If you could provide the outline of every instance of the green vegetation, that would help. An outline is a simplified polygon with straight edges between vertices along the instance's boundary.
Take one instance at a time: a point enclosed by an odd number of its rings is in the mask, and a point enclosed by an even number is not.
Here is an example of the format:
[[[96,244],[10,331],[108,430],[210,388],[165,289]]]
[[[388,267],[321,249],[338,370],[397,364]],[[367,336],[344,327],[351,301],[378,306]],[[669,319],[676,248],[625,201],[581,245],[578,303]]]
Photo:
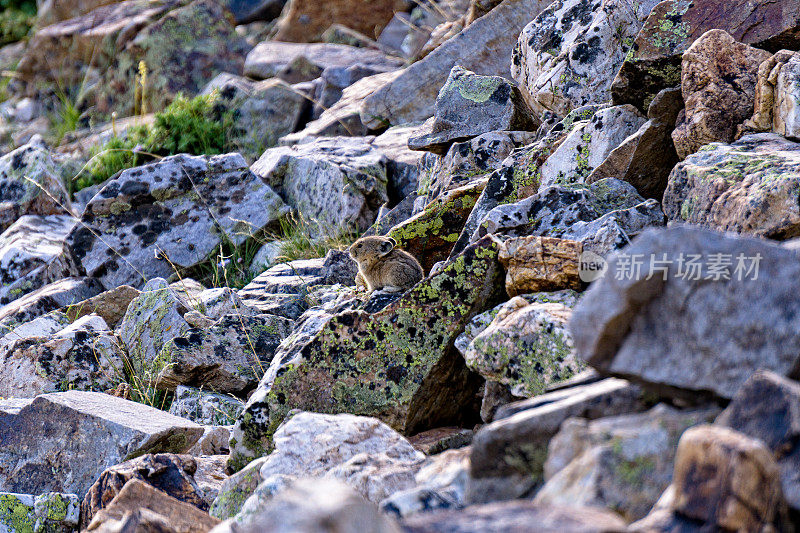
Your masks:
[[[334,228],[325,228],[316,222],[309,221],[298,215],[291,215],[279,220],[279,230],[268,237],[267,241],[281,241],[280,259],[287,262],[297,260],[324,257],[330,249],[343,249],[347,247],[358,239],[359,233],[351,228],[349,232]]]
[[[0,0],[0,46],[2,46],[19,41],[27,37],[35,22],[36,12],[36,0]]]

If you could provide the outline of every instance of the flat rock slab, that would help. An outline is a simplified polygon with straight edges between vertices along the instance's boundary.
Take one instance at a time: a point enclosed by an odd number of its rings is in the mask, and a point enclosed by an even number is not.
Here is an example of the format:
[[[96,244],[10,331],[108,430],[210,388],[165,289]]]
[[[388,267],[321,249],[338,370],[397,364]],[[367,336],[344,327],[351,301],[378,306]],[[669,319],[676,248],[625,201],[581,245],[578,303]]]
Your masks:
[[[178,269],[188,268],[208,259],[213,251],[225,238],[238,246],[285,214],[288,209],[274,192],[249,170],[243,157],[237,153],[217,156],[172,156],[152,164],[123,171],[119,177],[108,182],[87,205],[80,225],[69,236],[68,243],[74,255],[89,275],[98,278],[108,290],[125,284],[140,288],[148,278],[171,276]]]
[[[39,396],[15,415],[0,415],[0,427],[4,428],[0,436],[0,490],[36,494],[52,491],[73,493],[82,498],[102,472],[108,467],[143,454],[164,452],[183,453],[195,443],[203,433],[203,427],[154,408],[101,393],[70,391]]]
[[[102,291],[102,287],[96,279],[85,277],[74,277],[64,279],[47,285],[14,301],[7,305],[0,308],[0,327],[3,331],[7,331],[17,326],[33,320],[46,314],[80,302],[97,295]]]

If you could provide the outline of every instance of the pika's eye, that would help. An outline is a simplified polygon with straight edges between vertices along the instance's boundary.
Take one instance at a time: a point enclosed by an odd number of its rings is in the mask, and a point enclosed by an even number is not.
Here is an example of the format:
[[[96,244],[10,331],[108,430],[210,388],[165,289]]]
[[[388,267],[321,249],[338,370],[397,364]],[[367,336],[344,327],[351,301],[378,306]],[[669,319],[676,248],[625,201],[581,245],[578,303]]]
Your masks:
[[[358,249],[362,248],[362,244],[359,244],[355,247]]]

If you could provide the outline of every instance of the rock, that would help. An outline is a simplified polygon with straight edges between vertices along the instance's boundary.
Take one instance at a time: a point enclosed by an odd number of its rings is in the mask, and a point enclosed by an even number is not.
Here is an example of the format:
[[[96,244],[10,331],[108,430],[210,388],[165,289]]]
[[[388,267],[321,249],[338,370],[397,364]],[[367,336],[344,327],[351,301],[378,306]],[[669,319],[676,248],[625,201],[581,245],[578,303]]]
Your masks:
[[[397,533],[401,531],[394,521],[380,513],[375,505],[367,501],[342,482],[331,479],[309,479],[295,482],[285,490],[265,501],[251,514],[229,519],[213,529],[211,533],[270,533],[284,531],[306,532],[330,530],[335,531],[363,531],[367,533]]]
[[[69,196],[56,168],[50,153],[42,143],[32,142],[0,157],[0,231],[4,231],[22,215],[60,215],[67,214],[71,208]]]
[[[591,419],[642,411],[646,408],[640,388],[625,381],[611,378],[594,383],[552,392],[500,408],[495,417],[495,421],[481,428],[476,434],[472,444],[470,479],[468,485],[467,500],[474,502],[484,502],[517,498],[529,493],[532,489],[544,481],[544,468],[549,440],[557,433],[565,419],[576,416]]]
[[[254,388],[269,365],[279,344],[292,330],[293,322],[285,318],[264,314],[244,317],[241,313],[232,313],[223,317],[207,329],[191,328],[168,340],[158,355],[159,359],[169,363],[159,375],[155,386],[172,391],[177,385],[201,386],[216,392],[243,395]]]
[[[164,452],[181,453],[190,447],[202,434],[202,427],[147,406],[100,393],[71,391],[39,396],[15,415],[2,415],[0,421],[6,428],[0,437],[0,490],[39,494],[49,491],[73,492],[82,498],[105,468],[143,454]],[[54,468],[63,475],[52,476]]]
[[[715,420],[715,425],[731,428],[751,438],[761,440],[773,454],[780,470],[782,489],[789,506],[796,510],[800,509],[800,449],[797,438],[799,413],[797,407],[800,396],[800,385],[796,382],[767,371],[758,371],[739,390],[723,413]]]
[[[191,456],[162,453],[144,455],[106,469],[92,486],[84,498],[81,508],[81,524],[88,524],[92,522],[93,517],[112,503],[130,480],[136,479],[178,500],[189,504],[203,511],[207,511],[209,506],[205,501],[199,488],[192,477],[198,468],[196,462]]]
[[[680,221],[724,231],[730,231],[783,240],[800,234],[800,213],[797,190],[800,177],[800,145],[773,134],[747,135],[731,145],[713,144],[692,155],[675,167],[670,177],[664,197],[664,211],[670,221]]]
[[[99,294],[103,289],[94,278],[66,278],[47,285],[14,301],[0,309],[0,328],[6,331],[44,315],[77,303]]]
[[[140,291],[128,285],[123,285],[102,293],[67,307],[65,311],[68,318],[73,321],[90,314],[96,314],[102,318],[111,329],[115,328],[124,316],[131,301],[135,298],[140,295]]]
[[[451,449],[462,448],[469,445],[474,434],[474,430],[455,427],[443,427],[425,431],[409,437],[409,442],[418,450],[428,455],[435,455]]]
[[[217,90],[219,96],[215,102],[222,110],[233,114],[233,126],[227,133],[229,142],[238,149],[248,162],[254,162],[268,148],[277,145],[278,139],[296,130],[307,107],[308,101],[282,80],[268,80],[260,82],[253,82],[241,76],[227,73],[223,73],[214,78],[203,90],[201,94],[210,94]]]
[[[195,481],[202,492],[204,500],[210,505],[217,497],[221,488],[223,483],[228,477],[225,472],[225,467],[227,460],[227,452],[223,455],[204,455],[200,457],[196,457],[198,468],[194,476]],[[225,450],[227,450],[227,441]]]
[[[383,73],[396,71],[398,66],[390,64],[384,64],[367,65],[359,63],[347,67],[339,66],[328,67],[323,70],[320,77],[315,82],[315,89],[313,97],[314,102],[312,116],[314,118],[319,118],[323,112],[333,106],[343,95],[343,90],[361,79]]]
[[[321,39],[324,43],[341,44],[361,48],[384,49],[377,41],[357,31],[338,23],[332,25],[322,33]]]
[[[310,42],[319,40],[324,32],[333,24],[339,24],[372,37],[377,37],[382,29],[392,18],[395,12],[404,11],[406,4],[400,0],[382,0],[378,2],[359,0],[338,0],[326,3],[324,12],[320,12],[319,5],[312,0],[290,0],[277,24],[278,29],[274,38],[279,41]]]
[[[506,271],[506,291],[511,297],[526,293],[545,292],[566,289],[581,289],[581,284],[579,276],[581,244],[575,241],[545,237],[530,236],[511,239],[504,241],[500,249],[499,259]]]
[[[239,471],[226,478],[223,482],[209,512],[213,517],[224,520],[234,517],[241,511],[245,502],[256,490],[263,480],[260,470],[267,457],[261,457],[252,461]]]
[[[229,451],[230,430],[231,426],[217,426],[219,425],[210,426],[206,425],[205,430],[203,435],[194,446],[187,451],[187,454],[192,456],[199,460],[206,456],[223,457],[222,462],[221,469],[213,468],[223,474],[224,478],[225,465]],[[216,497],[219,487],[216,488],[214,496],[205,500],[210,504]],[[221,486],[221,479],[219,484]]]
[[[70,215],[55,215],[45,216],[27,215],[20,218],[0,234],[0,307],[49,283],[71,276],[78,275],[77,267],[63,253],[65,239],[78,221]]]
[[[112,3],[112,0],[71,0],[67,1],[45,0],[37,0],[37,18],[36,23],[39,28],[43,28],[50,25],[84,15],[98,7]]]
[[[391,206],[401,202],[417,191],[420,171],[419,166],[425,155],[417,151],[413,151],[408,148],[409,139],[420,131],[420,125],[413,125],[391,127],[373,140],[372,145],[389,159],[388,169],[389,173],[388,190]]]
[[[461,510],[445,511],[415,515],[403,521],[403,530],[409,533],[432,533],[438,531],[461,533],[476,531],[491,533],[555,533],[567,531],[589,533],[625,530],[625,524],[618,515],[610,511],[592,508],[545,506],[537,505],[527,500],[471,506]]]
[[[722,4],[714,0],[666,0],[654,7],[634,42],[611,87],[611,93],[615,104],[630,103],[644,111],[652,99],[660,90],[679,85],[681,80],[681,56],[695,41],[708,31],[714,29],[724,30],[739,42],[774,52],[782,48],[796,48],[800,41],[797,35],[797,28],[800,24],[800,8],[790,1],[757,0],[748,4],[739,0]]]
[[[227,4],[236,21],[236,24],[245,24],[257,21],[269,21],[277,18],[280,14],[287,0],[227,0]]]
[[[529,303],[526,299],[517,297],[502,305],[494,319],[485,330],[475,337],[463,353],[467,366],[489,380],[501,383],[509,387],[512,394],[517,397],[528,397],[544,393],[547,386],[570,378],[582,370],[585,364],[574,356],[570,335],[565,328],[571,313],[571,308],[559,303]]]
[[[194,506],[177,499],[143,481],[134,478],[126,483],[108,506],[98,512],[85,530],[106,533],[117,531],[159,531],[195,533],[205,533],[220,522]]]
[[[512,73],[533,109],[539,113],[549,110],[562,117],[573,109],[589,104],[600,104],[610,100],[611,82],[632,46],[634,39],[658,0],[647,0],[630,4],[623,0],[605,0],[593,3],[582,0],[567,0],[551,4],[526,26],[520,35],[512,56]]]
[[[410,253],[420,261],[425,272],[429,272],[435,263],[447,259],[458,236],[478,198],[485,187],[485,181],[470,184],[448,191],[427,205],[423,211],[395,226],[386,235],[394,239],[399,247]]]
[[[188,419],[203,425],[232,425],[241,412],[244,406],[243,402],[233,397],[221,394],[209,392],[186,386],[180,385],[175,388],[175,397],[169,412],[173,415]]]
[[[800,54],[786,50],[782,50],[761,64],[758,70],[758,78],[755,94],[755,112],[752,118],[746,122],[740,127],[740,131],[773,132],[796,141],[800,140],[800,112],[796,103],[800,92]]]
[[[428,428],[451,424],[466,424],[474,414],[469,410],[480,382],[463,365],[463,359],[449,347],[474,315],[496,304],[500,282],[496,244],[488,238],[481,241],[447,264],[441,272],[424,280],[382,311],[372,314],[361,311],[343,312],[326,321],[319,332],[305,338],[289,338],[284,343],[255,393],[251,396],[244,413],[237,423],[232,440],[231,464],[234,469],[241,468],[246,460],[260,455],[269,448],[271,435],[288,412],[294,408],[323,413],[346,412],[377,417],[404,434],[411,434]],[[359,361],[356,368],[351,361]]]
[[[124,364],[126,355],[104,321],[98,315],[90,315],[80,319],[57,333],[44,337],[21,337],[0,348],[0,396],[31,398],[41,394],[71,390],[88,390],[103,391],[112,387],[119,381],[124,379]],[[18,336],[20,332],[18,327],[11,335]]]
[[[70,248],[88,274],[98,277],[108,290],[124,284],[141,287],[146,279],[171,276],[178,269],[184,269],[208,260],[214,249],[224,240],[239,245],[286,213],[287,208],[276,194],[248,169],[244,160],[238,153],[211,157],[181,155],[168,157],[152,164],[123,171],[117,178],[110,180],[88,204],[79,225],[68,238]]]
[[[558,434],[550,441],[548,457],[544,467],[546,483],[536,494],[534,502],[543,505],[563,505],[592,506],[613,509],[629,522],[644,517],[669,485],[672,479],[675,444],[687,428],[713,419],[718,411],[714,408],[680,412],[662,404],[645,413],[604,418],[589,422],[584,419],[570,419],[564,422]]]
[[[382,70],[389,70],[402,67],[402,63],[398,60],[388,57],[380,51],[335,44],[320,43],[312,44],[291,43],[271,41],[264,41],[256,46],[247,56],[244,68],[244,75],[257,79],[279,78],[291,84],[317,79],[327,68],[347,68],[357,64]]]
[[[550,4],[549,0],[512,0],[503,2],[485,16],[475,21],[457,35],[444,43],[424,58],[407,68],[396,79],[376,91],[364,101],[361,111],[362,122],[368,127],[376,129],[387,124],[396,125],[422,121],[434,115],[434,107],[439,90],[445,83],[452,68],[457,65],[481,75],[496,76],[509,76],[509,57],[519,33],[529,21]]]
[[[699,150],[702,146],[715,142],[731,143],[734,139],[737,126],[751,116],[754,103],[758,66],[771,56],[768,52],[739,43],[723,30],[712,30],[703,35],[684,53],[681,71],[683,98],[686,106],[684,114],[680,115],[676,129],[672,134],[678,156],[683,159]]]
[[[539,188],[555,185],[567,185],[586,182],[586,178],[606,159],[611,152],[622,144],[625,139],[636,132],[647,121],[633,106],[617,106],[599,110],[590,119],[576,123],[568,135],[546,160],[540,169]]]
[[[786,506],[781,489],[778,468],[772,455],[759,440],[752,439],[732,430],[710,426],[700,426],[686,431],[680,440],[675,460],[674,487],[675,496],[673,507],[675,512],[699,523],[722,529],[757,531],[771,530],[780,531],[789,529]]]
[[[0,528],[10,533],[45,532],[51,531],[58,532],[69,532],[77,530],[79,517],[80,503],[77,495],[51,492],[36,496],[26,494],[0,493]]]
[[[314,221],[315,226],[309,229],[314,236],[337,233],[343,230],[354,231],[365,230],[374,222],[379,207],[388,200],[386,189],[387,179],[387,159],[363,139],[338,137],[329,139],[321,138],[308,143],[287,147],[278,147],[267,150],[252,167],[252,171],[277,191],[305,220]]]
[[[409,140],[409,147],[414,150],[422,150],[444,155],[453,143],[466,141],[481,134],[497,130],[514,131],[532,131],[538,127],[538,119],[526,105],[519,90],[510,81],[498,76],[480,76],[459,66],[455,66],[450,72],[448,79],[440,91],[436,103],[436,111],[431,133]]]
[[[791,376],[798,363],[795,334],[797,317],[792,289],[798,267],[795,253],[764,241],[727,235],[689,226],[645,231],[628,247],[609,261],[609,274],[591,286],[573,312],[569,326],[578,355],[603,374],[622,375],[670,397],[700,398],[710,395],[730,399],[756,369],[761,368]],[[636,266],[636,257],[641,258],[641,268]]]
[[[627,138],[616,148],[611,151],[603,162],[593,170],[586,179],[586,183],[593,183],[601,179],[613,177],[631,183],[643,197],[661,200],[671,171],[679,161],[671,135],[679,113],[684,106],[680,88],[662,90],[656,95],[648,109],[648,120],[638,131]]]

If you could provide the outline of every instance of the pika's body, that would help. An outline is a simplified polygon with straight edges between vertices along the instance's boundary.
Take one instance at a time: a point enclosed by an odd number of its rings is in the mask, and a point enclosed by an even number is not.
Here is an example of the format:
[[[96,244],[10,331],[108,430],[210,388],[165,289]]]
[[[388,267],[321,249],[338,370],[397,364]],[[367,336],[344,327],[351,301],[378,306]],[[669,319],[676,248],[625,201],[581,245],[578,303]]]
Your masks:
[[[369,291],[380,290],[388,292],[400,292],[411,288],[424,277],[424,272],[419,262],[410,254],[396,247],[396,243],[393,239],[379,236],[371,236],[358,239],[349,249],[349,254],[358,264],[359,272],[356,278],[356,285],[365,286]]]

